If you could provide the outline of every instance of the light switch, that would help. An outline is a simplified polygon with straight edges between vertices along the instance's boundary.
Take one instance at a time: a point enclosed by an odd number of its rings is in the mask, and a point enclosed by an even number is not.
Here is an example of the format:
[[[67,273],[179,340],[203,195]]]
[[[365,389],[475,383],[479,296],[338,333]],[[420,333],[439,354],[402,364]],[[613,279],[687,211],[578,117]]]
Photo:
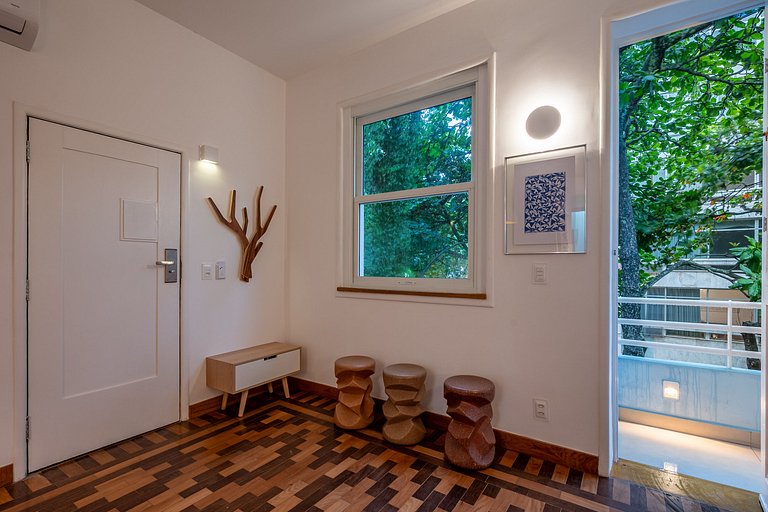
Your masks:
[[[201,266],[201,279],[204,280],[211,280],[213,275],[213,265],[209,263],[203,263]]]
[[[226,265],[224,261],[217,261],[215,264],[215,279],[220,280],[222,280],[226,278]]]
[[[547,277],[546,264],[542,263],[533,263],[533,284],[547,284]]]

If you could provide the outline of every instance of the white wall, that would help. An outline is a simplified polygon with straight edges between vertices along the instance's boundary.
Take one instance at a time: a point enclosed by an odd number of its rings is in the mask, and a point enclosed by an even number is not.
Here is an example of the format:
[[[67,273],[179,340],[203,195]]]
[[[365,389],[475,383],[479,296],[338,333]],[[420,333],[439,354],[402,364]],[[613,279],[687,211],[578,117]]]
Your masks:
[[[14,365],[12,273],[13,224],[12,102],[16,101],[155,142],[161,141],[189,152],[190,161],[183,162],[183,172],[189,177],[184,199],[188,205],[184,222],[184,317],[182,326],[190,377],[190,404],[215,395],[205,387],[204,356],[285,337],[284,255],[286,224],[284,169],[285,165],[285,82],[130,0],[43,0],[40,35],[31,53],[0,43],[0,218],[0,466],[14,462]],[[220,205],[226,205],[230,188],[237,188],[242,206],[259,185],[265,185],[264,209],[278,203],[278,210],[254,266],[254,277],[248,285],[237,280],[238,245],[234,235],[217,222],[203,199],[211,194]],[[229,277],[224,281],[200,281],[200,263],[226,259]],[[206,169],[195,160],[198,144],[219,146],[221,162],[218,170]]]
[[[287,185],[290,223],[288,242],[288,320],[290,340],[306,346],[306,379],[334,385],[333,362],[339,356],[357,353],[373,356],[379,364],[374,394],[384,398],[380,377],[383,366],[398,362],[414,362],[425,366],[430,374],[425,405],[432,411],[446,413],[441,383],[452,374],[469,373],[487,376],[496,383],[495,426],[504,430],[594,454],[598,452],[599,383],[601,339],[600,313],[601,252],[606,250],[602,236],[607,200],[601,181],[608,178],[599,166],[601,17],[622,10],[644,8],[661,2],[608,0],[480,0],[323,69],[289,81],[287,95]],[[494,293],[493,308],[360,299],[337,296],[339,202],[338,120],[340,103],[453,67],[496,52],[496,101],[491,268]],[[584,143],[588,145],[588,252],[584,255],[503,255],[503,157]],[[534,141],[524,131],[526,117],[535,107],[554,104],[564,116],[560,131],[546,141]],[[549,399],[551,421],[534,420],[532,398]],[[544,286],[531,284],[533,262],[546,263],[550,282]]]

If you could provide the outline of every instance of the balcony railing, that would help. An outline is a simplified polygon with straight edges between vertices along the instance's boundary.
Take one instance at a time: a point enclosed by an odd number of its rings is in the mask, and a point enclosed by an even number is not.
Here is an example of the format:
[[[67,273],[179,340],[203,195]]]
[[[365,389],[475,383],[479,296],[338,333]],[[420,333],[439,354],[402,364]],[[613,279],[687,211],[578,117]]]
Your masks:
[[[645,356],[653,358],[701,363],[701,357],[695,354],[706,354],[710,356],[705,364],[731,368],[749,368],[743,361],[759,359],[762,349],[762,344],[758,342],[759,352],[734,347],[735,341],[738,346],[743,346],[745,334],[759,339],[761,327],[753,325],[734,324],[734,311],[747,310],[751,320],[758,319],[762,303],[728,300],[709,300],[619,297],[619,304],[635,304],[647,306],[663,306],[665,319],[667,307],[688,308],[697,308],[697,318],[708,320],[701,322],[663,320],[644,318],[618,318],[619,328],[619,337],[618,341],[620,353],[624,353],[624,346],[644,347],[654,350],[654,354]],[[643,328],[645,339],[639,340],[622,338],[623,326],[639,326]],[[679,335],[682,331],[688,335]],[[710,321],[714,318],[721,321]],[[673,352],[676,356],[670,357]]]

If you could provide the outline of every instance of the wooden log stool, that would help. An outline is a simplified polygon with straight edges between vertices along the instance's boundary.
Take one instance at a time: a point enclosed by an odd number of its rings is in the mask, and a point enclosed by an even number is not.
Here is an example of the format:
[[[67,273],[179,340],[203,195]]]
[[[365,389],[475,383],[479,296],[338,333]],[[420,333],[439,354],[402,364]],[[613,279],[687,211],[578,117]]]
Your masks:
[[[422,421],[419,417],[423,411],[420,402],[425,392],[426,371],[423,367],[413,364],[395,364],[386,367],[383,372],[383,379],[388,399],[382,408],[386,421],[382,431],[384,439],[392,443],[402,445],[413,445],[421,441],[427,432]]]
[[[444,396],[447,401],[447,412],[451,419],[446,436],[445,445],[445,457],[451,464],[468,469],[484,469],[491,465],[495,454],[495,437],[491,423],[493,414],[491,402],[495,394],[494,383],[483,377],[467,375],[450,376],[444,383]]]
[[[335,374],[337,378],[337,386],[339,390],[338,402],[334,414],[334,423],[339,427],[346,429],[361,429],[369,425],[373,420],[374,401],[371,397],[372,384],[371,377],[375,370],[375,362],[372,358],[365,356],[347,356],[335,360]]]

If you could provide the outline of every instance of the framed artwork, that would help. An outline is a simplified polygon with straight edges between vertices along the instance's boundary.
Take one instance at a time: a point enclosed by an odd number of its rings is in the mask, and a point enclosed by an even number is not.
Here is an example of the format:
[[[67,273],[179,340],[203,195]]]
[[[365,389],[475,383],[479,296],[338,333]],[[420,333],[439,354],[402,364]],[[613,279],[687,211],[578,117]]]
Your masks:
[[[586,144],[572,147],[505,158],[505,254],[576,253],[586,253]]]

